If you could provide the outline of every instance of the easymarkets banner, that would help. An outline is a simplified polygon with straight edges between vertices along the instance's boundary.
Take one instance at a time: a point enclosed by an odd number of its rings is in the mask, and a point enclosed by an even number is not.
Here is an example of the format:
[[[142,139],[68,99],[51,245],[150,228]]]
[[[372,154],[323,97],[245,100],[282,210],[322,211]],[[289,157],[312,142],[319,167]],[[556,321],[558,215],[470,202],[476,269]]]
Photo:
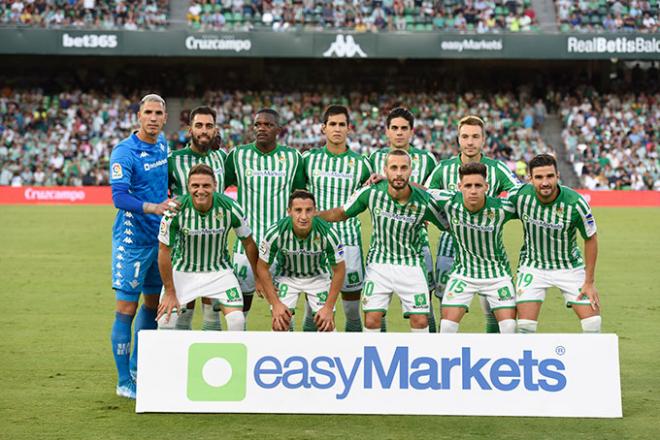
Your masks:
[[[249,57],[268,58],[365,58],[388,59],[413,58],[423,59],[464,58],[491,59],[619,59],[660,60],[660,34],[488,34],[484,35],[429,32],[410,33],[404,32],[364,33],[305,32],[272,32],[268,31],[192,33],[184,30],[170,31],[154,31],[50,30],[49,29],[0,29],[0,54],[88,55],[105,56]]]
[[[612,334],[552,334],[518,335],[457,334],[449,335],[397,333],[378,334],[310,333],[166,331],[140,331],[136,412],[356,414],[455,415],[571,417],[622,417],[618,348],[618,337]]]

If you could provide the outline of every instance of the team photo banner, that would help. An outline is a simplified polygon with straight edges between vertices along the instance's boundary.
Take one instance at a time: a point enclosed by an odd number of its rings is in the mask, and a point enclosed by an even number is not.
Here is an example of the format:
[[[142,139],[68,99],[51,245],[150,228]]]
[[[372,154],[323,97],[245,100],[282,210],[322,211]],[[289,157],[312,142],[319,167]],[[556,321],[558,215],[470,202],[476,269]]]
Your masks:
[[[239,332],[165,331],[140,331],[136,412],[352,414],[450,415],[566,417],[622,417],[618,345],[618,336],[611,334],[552,334],[518,335],[458,334],[449,335],[397,333],[380,334]]]

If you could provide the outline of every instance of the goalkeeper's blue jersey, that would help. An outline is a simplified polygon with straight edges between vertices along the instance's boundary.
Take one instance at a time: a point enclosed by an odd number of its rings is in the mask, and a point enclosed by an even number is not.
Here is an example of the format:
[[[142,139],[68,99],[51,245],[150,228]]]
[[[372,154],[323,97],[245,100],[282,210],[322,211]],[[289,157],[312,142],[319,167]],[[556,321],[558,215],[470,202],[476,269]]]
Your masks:
[[[166,138],[161,134],[155,144],[143,142],[134,134],[122,141],[112,150],[110,162],[110,185],[123,184],[129,184],[129,194],[143,202],[160,203],[167,199],[168,193],[168,148]],[[113,227],[113,241],[119,242],[126,247],[136,247],[157,246],[160,216],[153,214],[136,213],[119,209]]]

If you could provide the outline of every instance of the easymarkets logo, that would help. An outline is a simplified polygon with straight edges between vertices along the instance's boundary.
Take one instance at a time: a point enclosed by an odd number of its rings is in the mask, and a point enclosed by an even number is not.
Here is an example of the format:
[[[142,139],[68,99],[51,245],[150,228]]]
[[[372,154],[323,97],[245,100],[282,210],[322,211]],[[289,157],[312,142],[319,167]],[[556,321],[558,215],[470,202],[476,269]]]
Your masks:
[[[188,370],[187,393],[188,399],[192,401],[242,401],[246,398],[247,375],[247,347],[240,343],[196,343],[189,346],[188,357]]]
[[[461,390],[510,391],[522,388],[528,392],[558,392],[567,387],[566,367],[561,360],[554,358],[539,358],[530,350],[522,350],[520,357],[491,358],[474,356],[471,347],[462,347],[460,357],[411,357],[408,346],[397,346],[390,358],[382,358],[376,346],[364,346],[362,356],[353,357],[292,355],[284,357],[273,355],[257,357],[254,367],[248,366],[246,345],[238,343],[197,343],[190,346],[189,351],[187,396],[192,401],[241,401],[246,399],[248,380],[262,390],[290,390],[303,389],[332,390],[337,400],[347,399],[354,390],[379,388],[385,390]]]

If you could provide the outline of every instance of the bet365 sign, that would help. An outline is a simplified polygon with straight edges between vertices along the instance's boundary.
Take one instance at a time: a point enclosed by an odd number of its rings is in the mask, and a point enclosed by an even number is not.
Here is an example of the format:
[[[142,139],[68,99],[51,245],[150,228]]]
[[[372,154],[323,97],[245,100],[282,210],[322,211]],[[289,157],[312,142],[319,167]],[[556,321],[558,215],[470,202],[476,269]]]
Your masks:
[[[209,332],[144,331],[140,334],[137,412],[196,412],[410,414],[594,417],[622,417],[618,355],[618,341],[615,335],[549,334],[531,335],[489,335],[467,334],[450,335],[397,333],[379,334],[324,334],[251,332],[245,333]]]

